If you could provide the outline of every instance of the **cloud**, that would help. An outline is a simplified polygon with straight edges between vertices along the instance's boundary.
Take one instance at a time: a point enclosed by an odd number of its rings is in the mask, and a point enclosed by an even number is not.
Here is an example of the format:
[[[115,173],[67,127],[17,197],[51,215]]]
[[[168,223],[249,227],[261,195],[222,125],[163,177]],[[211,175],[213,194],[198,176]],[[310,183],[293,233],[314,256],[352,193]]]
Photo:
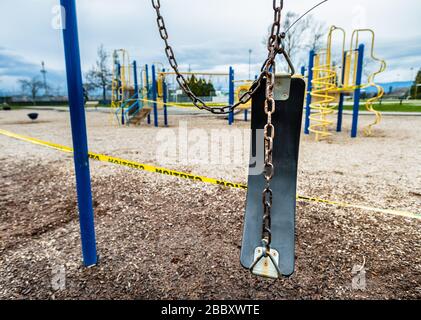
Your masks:
[[[170,35],[170,41],[174,48],[179,64],[185,69],[207,70],[224,71],[231,65],[235,67],[238,78],[248,78],[248,50],[252,48],[252,74],[257,73],[266,55],[266,50],[261,41],[267,32],[267,28],[273,18],[272,1],[240,0],[179,0],[162,2],[162,10]],[[64,86],[64,63],[62,37],[61,32],[51,28],[52,8],[57,4],[57,0],[1,0],[0,5],[0,12],[8,12],[0,20],[0,39],[3,47],[0,51],[0,74],[2,78],[1,87],[14,87],[13,79],[38,75],[41,61],[46,61],[50,80],[59,82]],[[382,81],[394,81],[398,72],[402,80],[409,80],[412,76],[410,69],[421,67],[421,37],[419,31],[421,24],[418,16],[421,9],[421,2],[417,0],[406,0],[404,5],[391,7],[384,4],[382,0],[346,2],[342,0],[331,0],[313,12],[314,17],[325,22],[327,26],[334,25],[343,26],[349,33],[356,22],[358,27],[369,27],[375,29],[377,38],[376,51],[378,56],[385,57],[388,63],[388,70],[378,78]],[[92,0],[78,2],[79,36],[83,71],[95,63],[97,46],[103,43],[110,53],[115,48],[126,48],[139,64],[151,63],[159,61],[168,66],[156,25],[156,19],[150,0]],[[288,1],[285,5],[285,11],[304,12],[314,4],[314,0]],[[358,21],[351,17],[357,7],[366,13],[367,19]],[[307,61],[308,52],[303,52],[296,64]]]
[[[17,91],[17,81],[21,79],[26,79],[34,77],[42,78],[41,69],[41,63],[37,64],[26,60],[22,57],[4,48],[0,48],[0,79],[4,84],[2,82],[2,89],[8,93],[11,91]],[[51,86],[64,85],[65,76],[63,72],[59,72],[52,70],[47,70],[47,81]]]
[[[12,53],[10,53],[3,48],[0,48],[0,76],[7,76],[30,77],[34,76],[35,74],[39,75],[40,70],[40,66],[34,64],[26,61],[21,57]]]

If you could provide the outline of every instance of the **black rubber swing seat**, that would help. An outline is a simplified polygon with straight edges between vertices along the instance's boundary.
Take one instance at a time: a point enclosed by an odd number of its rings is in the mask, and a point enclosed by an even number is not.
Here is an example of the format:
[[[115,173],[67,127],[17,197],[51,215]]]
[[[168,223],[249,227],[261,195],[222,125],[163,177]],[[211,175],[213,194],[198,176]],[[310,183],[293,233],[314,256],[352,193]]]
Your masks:
[[[33,119],[33,121],[37,119],[39,115],[38,113],[29,113],[28,116],[32,121]]]
[[[276,110],[272,117],[272,122],[275,127],[275,136],[273,150],[273,161],[275,172],[271,182],[271,187],[273,191],[273,201],[271,213],[271,228],[272,240],[270,248],[274,250],[274,256],[278,264],[276,268],[272,268],[272,275],[268,275],[265,268],[275,260],[266,260],[257,273],[250,270],[255,274],[267,277],[276,278],[281,275],[289,276],[294,272],[295,256],[295,222],[296,200],[297,170],[301,127],[305,89],[305,83],[303,79],[293,77],[286,80],[290,80],[289,95],[287,90],[284,101],[276,100]],[[265,81],[253,97],[252,104],[250,166],[249,170],[247,200],[241,252],[241,265],[248,269],[256,266],[257,258],[262,251],[262,237],[263,209],[262,194],[265,184],[263,173],[263,147],[263,129],[267,121],[267,117],[264,111],[265,91]],[[256,165],[261,173],[256,175]],[[256,161],[256,157],[262,159]]]

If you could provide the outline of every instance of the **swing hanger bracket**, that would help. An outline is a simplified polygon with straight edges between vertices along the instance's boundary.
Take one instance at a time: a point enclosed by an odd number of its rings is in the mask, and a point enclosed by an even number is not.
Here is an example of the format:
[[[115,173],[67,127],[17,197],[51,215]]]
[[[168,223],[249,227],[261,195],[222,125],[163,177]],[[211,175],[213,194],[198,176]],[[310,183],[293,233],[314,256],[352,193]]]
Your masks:
[[[275,75],[275,76],[274,97],[275,101],[285,101],[289,99],[290,94],[291,80],[291,75],[289,74],[285,74],[281,73]]]

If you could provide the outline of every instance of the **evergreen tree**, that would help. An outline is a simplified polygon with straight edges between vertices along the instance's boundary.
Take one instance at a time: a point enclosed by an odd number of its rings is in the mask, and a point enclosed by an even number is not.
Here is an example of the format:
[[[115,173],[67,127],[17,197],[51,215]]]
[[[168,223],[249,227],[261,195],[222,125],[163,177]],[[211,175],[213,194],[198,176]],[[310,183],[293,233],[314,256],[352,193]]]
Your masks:
[[[202,78],[198,79],[194,74],[187,79],[187,82],[193,93],[198,96],[201,97],[215,96],[215,89],[211,81],[206,82],[206,80]]]

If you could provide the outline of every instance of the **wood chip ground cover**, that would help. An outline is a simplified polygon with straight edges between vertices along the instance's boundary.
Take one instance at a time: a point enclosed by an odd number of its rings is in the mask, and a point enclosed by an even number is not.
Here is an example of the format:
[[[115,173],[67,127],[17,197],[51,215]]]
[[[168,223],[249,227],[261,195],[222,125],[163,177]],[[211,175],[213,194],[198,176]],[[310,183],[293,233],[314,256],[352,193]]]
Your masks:
[[[81,267],[80,243],[72,159],[70,155],[0,136],[0,299],[26,298],[37,299],[157,299],[176,298],[199,299],[362,299],[421,298],[421,240],[419,220],[374,213],[358,209],[343,208],[322,204],[299,202],[297,206],[297,271],[291,278],[273,281],[256,278],[239,265],[239,256],[246,192],[186,181],[91,161],[91,167],[98,247],[100,262],[98,266],[88,269]],[[308,137],[302,139],[298,190],[300,194],[361,204],[419,212],[421,207],[420,136],[421,118],[387,117],[375,137],[350,140],[345,133],[333,137],[330,141],[317,144]],[[108,122],[108,115],[90,112],[87,116],[91,151],[156,165],[154,128],[115,128]],[[41,123],[25,124],[26,111],[0,112],[0,128],[54,142],[71,145],[67,112],[40,111]],[[219,168],[213,166],[175,164],[172,168],[244,183],[246,175],[245,163]],[[172,116],[169,130],[177,130],[178,120],[188,121],[189,126],[200,128],[227,128],[222,119],[201,116],[193,121],[186,116]],[[351,287],[353,266],[362,263],[365,258],[367,290],[355,290]],[[62,265],[66,271],[66,289],[54,292],[51,285],[52,268]],[[241,129],[248,125],[243,122],[237,122]]]

